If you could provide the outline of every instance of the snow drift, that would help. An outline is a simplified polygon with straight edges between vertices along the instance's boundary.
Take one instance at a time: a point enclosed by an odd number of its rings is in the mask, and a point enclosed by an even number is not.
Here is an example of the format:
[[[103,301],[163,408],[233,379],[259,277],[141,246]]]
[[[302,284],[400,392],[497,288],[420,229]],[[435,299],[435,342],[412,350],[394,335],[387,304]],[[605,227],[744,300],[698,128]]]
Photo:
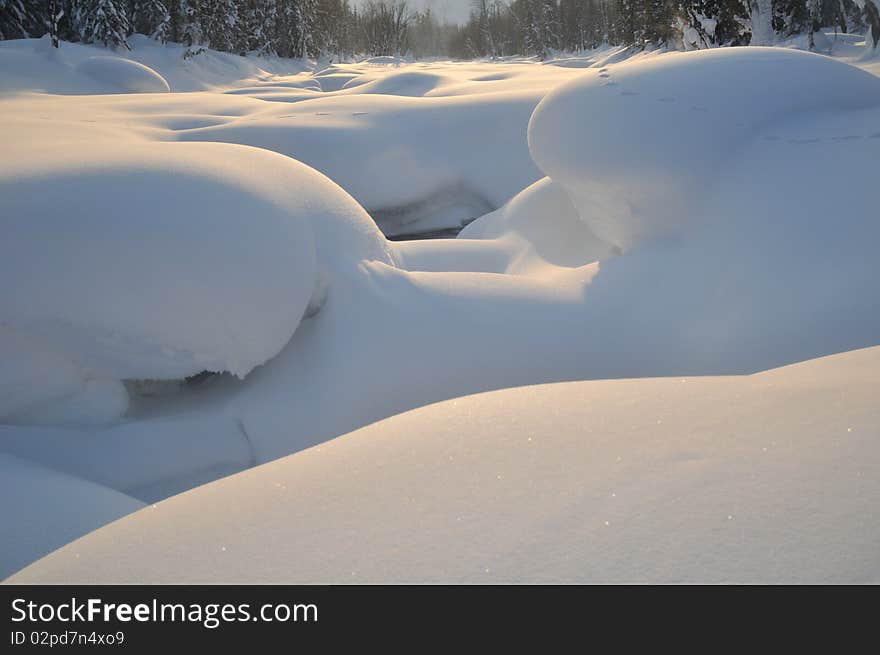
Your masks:
[[[14,90],[98,88],[83,75],[45,80],[60,73],[40,54],[32,77],[0,70],[2,138],[11,156],[0,160],[4,228],[0,274],[16,281],[0,292],[0,453],[148,502],[337,437],[394,414],[465,394],[529,384],[602,378],[741,374],[880,343],[875,189],[880,158],[880,103],[876,78],[826,58],[764,49],[633,57],[627,64],[578,59],[565,67],[531,63],[346,64],[321,73],[272,76],[208,56],[178,66],[170,49],[142,50],[138,56],[177,88],[177,78],[206,89],[228,69],[226,86],[215,92],[50,96]],[[555,476],[578,439],[618,434],[661,409],[653,398],[668,398],[665,409],[693,413],[674,432],[651,425],[636,430],[633,457],[661,434],[680,457],[625,471],[613,484],[648,492],[638,481],[658,474],[664,500],[649,507],[666,523],[641,522],[614,544],[600,540],[607,522],[583,527],[588,552],[622,579],[701,578],[697,566],[674,561],[674,547],[656,556],[632,545],[693,541],[715,556],[702,578],[750,579],[771,571],[768,550],[747,564],[749,541],[771,548],[794,548],[794,534],[808,535],[798,560],[779,579],[870,579],[864,551],[850,544],[875,543],[852,517],[865,508],[837,484],[818,458],[821,433],[805,431],[804,455],[793,446],[785,455],[834,492],[811,524],[794,499],[821,504],[797,468],[775,459],[772,470],[786,491],[770,515],[793,532],[773,532],[773,522],[753,524],[746,540],[720,546],[711,520],[721,505],[712,492],[711,517],[697,504],[676,515],[671,498],[696,498],[718,480],[723,495],[750,506],[747,465],[731,441],[708,462],[709,479],[677,476],[690,444],[707,451],[717,433],[746,420],[723,412],[740,398],[763,421],[741,436],[745,448],[774,425],[799,435],[800,417],[833,430],[850,409],[863,423],[862,389],[876,386],[855,359],[848,382],[763,405],[750,380],[801,384],[781,372],[726,382],[699,380],[700,396],[662,395],[680,381],[627,382],[628,402],[605,395],[576,396],[579,383],[522,410],[549,422],[558,403],[572,433],[540,453],[553,469],[538,480],[518,461],[521,486],[507,490],[497,513],[490,494],[497,477],[469,479],[461,470],[448,488],[468,489],[484,533],[501,536],[474,553],[491,561],[482,567],[514,580],[514,570],[536,579],[595,579],[587,562],[575,558],[570,570],[557,555],[577,542],[577,507],[529,504],[546,496],[568,497],[576,477]],[[423,485],[433,493],[439,442],[423,451],[398,444],[389,456],[403,463],[369,487],[396,515],[363,512],[391,530],[375,543],[411,543],[395,532],[394,517],[408,515],[388,497]],[[297,484],[345,526],[367,493],[317,463],[316,450],[302,455],[334,488],[306,474]],[[335,577],[348,556],[376,580],[424,576],[416,553],[432,553],[427,535],[399,559],[357,560],[349,551],[313,571]],[[485,436],[487,448],[503,447],[500,427],[509,419],[492,408],[492,397],[462,401],[473,443],[455,442],[461,458]],[[285,506],[286,523],[269,511],[254,533],[289,544],[297,522],[338,545],[342,532],[324,533],[306,505]],[[480,213],[458,239],[391,243],[348,191],[371,210],[389,233],[458,226]],[[198,384],[127,384],[129,399],[119,378],[174,377],[214,368],[244,375],[218,375]],[[351,472],[380,461],[385,436],[365,439]],[[479,570],[430,560],[449,579],[478,579]],[[846,536],[847,551],[817,566],[833,531]],[[559,517],[560,542],[543,542],[542,511]],[[455,424],[445,413],[411,428],[409,437]],[[59,55],[67,67],[101,51],[80,45]],[[874,450],[864,442],[850,442],[852,461],[872,462]],[[0,58],[34,64],[20,47],[0,44]],[[527,126],[534,107],[553,87],[581,75],[581,81],[549,94]],[[56,506],[76,514],[78,497],[57,496]],[[611,566],[618,544],[629,544],[626,564]],[[578,480],[603,480],[603,470],[582,467]],[[460,506],[438,491],[444,517]],[[504,557],[533,539],[532,556]],[[17,508],[2,508],[0,523],[18,521]],[[807,376],[832,375],[817,363],[802,368]],[[837,469],[858,474],[850,460],[829,459]],[[451,553],[474,534],[453,534]],[[56,539],[46,525],[46,544],[67,540],[69,531]],[[291,156],[330,174],[345,190]],[[222,576],[219,566],[193,573]]]
[[[52,470],[4,453],[0,453],[0,493],[5,500],[3,504],[3,520],[0,524],[0,540],[4,544],[0,560],[0,576],[6,576],[45,554],[81,535],[143,507],[143,503],[110,489]]]
[[[591,71],[547,95],[536,110],[529,124],[530,153],[542,171],[567,189],[581,216],[599,236],[624,249],[644,238],[678,227],[694,216],[695,202],[704,187],[711,184],[744,142],[800,115],[880,106],[880,81],[873,75],[823,56],[796,51],[767,48],[728,48],[672,54]]]
[[[745,377],[594,381],[519,388],[458,399],[400,415],[317,447],[169,499],[75,541],[9,579],[14,583],[356,583],[663,582],[859,583],[880,581],[880,524],[872,519],[880,489],[880,451],[876,446],[880,412],[876,401],[880,375],[880,349],[874,348]]]
[[[125,58],[104,56],[93,56],[81,61],[76,67],[76,71],[92,78],[119,93],[156,93],[169,92],[170,88],[166,80],[154,70],[142,64]]]
[[[4,199],[2,226],[5,237],[0,244],[0,278],[17,281],[0,290],[0,322],[67,353],[95,374],[116,378],[180,378],[203,370],[228,371],[241,376],[276,354],[292,335],[311,297],[316,279],[316,254],[308,217],[319,220],[345,209],[346,195],[321,175],[296,162],[253,149],[211,144],[129,144],[119,148],[107,143],[84,154],[36,146],[14,151],[15,166],[0,170],[0,192]]]

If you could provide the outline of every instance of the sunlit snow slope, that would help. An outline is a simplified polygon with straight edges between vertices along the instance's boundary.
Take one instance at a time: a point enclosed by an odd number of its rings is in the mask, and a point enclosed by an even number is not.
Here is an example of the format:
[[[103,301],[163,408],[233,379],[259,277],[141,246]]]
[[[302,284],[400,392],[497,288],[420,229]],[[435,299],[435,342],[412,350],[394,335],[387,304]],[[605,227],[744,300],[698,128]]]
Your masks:
[[[875,348],[808,362],[747,377],[679,378],[581,382],[519,388],[471,396],[415,410],[362,429],[322,445],[161,502],[76,541],[10,579],[16,583],[97,583],[602,582],[880,582],[880,528],[875,511],[880,492],[880,404],[880,349]]]

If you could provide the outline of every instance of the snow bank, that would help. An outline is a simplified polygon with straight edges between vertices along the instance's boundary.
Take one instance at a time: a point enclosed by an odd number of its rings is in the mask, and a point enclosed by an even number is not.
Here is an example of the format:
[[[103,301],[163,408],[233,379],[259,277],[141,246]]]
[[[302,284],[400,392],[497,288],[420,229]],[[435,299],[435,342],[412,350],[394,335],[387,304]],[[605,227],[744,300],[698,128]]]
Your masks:
[[[73,359],[59,351],[57,347],[19,332],[0,327],[0,423],[54,423],[70,425],[86,425],[105,424],[118,420],[128,408],[129,400],[126,390],[117,380],[94,377]]]
[[[878,80],[816,55],[758,49],[743,59],[746,69],[766,55],[768,68],[788,69],[832,68],[828,103],[810,111],[778,99],[779,112],[747,130],[723,124],[717,129],[732,140],[728,156],[701,153],[710,149],[690,138],[689,125],[672,122],[676,133],[658,124],[643,140],[686,142],[693,148],[667,166],[679,182],[657,190],[657,204],[643,217],[669,225],[669,207],[687,191],[689,226],[673,236],[646,238],[619,255],[585,224],[577,225],[573,203],[558,191],[569,187],[551,178],[528,189],[495,214],[476,221],[459,239],[420,244],[394,244],[401,269],[370,264],[356,283],[302,330],[283,353],[231,398],[228,408],[241,416],[262,462],[401,411],[455,396],[522,384],[594,378],[746,373],[875,344],[880,336],[880,312],[875,301],[878,270],[875,245],[880,239],[880,223],[866,218],[873,215],[880,103],[869,105]],[[644,177],[627,172],[643,170],[655,155],[639,150],[595,154],[597,171],[610,159],[606,180],[626,198],[645,193]],[[665,55],[655,57],[658,75],[686,96],[704,93],[704,66],[713,56]],[[742,81],[741,95],[755,99],[770,82],[755,71],[753,87]],[[610,114],[605,122],[606,134],[627,135]],[[803,190],[847,189],[845,210],[836,193],[807,193]],[[580,152],[558,142],[559,152],[577,163]],[[760,109],[741,108],[745,120],[758,120]],[[679,77],[677,86],[663,76],[666,65]],[[294,416],[305,427],[297,436],[289,428]],[[690,87],[681,68],[696,67]],[[654,160],[653,174],[664,176],[662,162]],[[865,110],[832,109],[866,103]],[[582,133],[592,134],[592,126],[581,120]]]
[[[82,380],[79,368],[69,359],[25,335],[4,328],[0,329],[0,421],[7,422],[44,404],[76,393],[80,388]]]
[[[143,417],[108,428],[77,429],[37,426],[0,426],[0,451],[25,459],[62,473],[113,489],[147,502],[167,497],[196,485],[248,468],[254,464],[252,448],[239,422],[229,418],[214,415],[209,417],[148,420]]]
[[[590,71],[529,63],[412,64],[410,81],[435,85],[422,96],[388,96],[356,90],[407,67],[348,64],[319,77],[262,75],[226,92],[72,96],[11,95],[0,99],[0,137],[7,149],[0,170],[4,206],[0,274],[24,283],[0,293],[0,334],[9,333],[15,364],[0,372],[9,417],[65,423],[65,429],[14,426],[0,430],[0,450],[147,499],[157,499],[234,471],[295,452],[400,412],[456,396],[518,385],[596,378],[742,373],[879,343],[876,189],[880,115],[875,80],[813,55],[759,51],[742,54],[743,75],[723,56],[652,55]],[[242,381],[226,374],[149,400],[134,392],[125,422],[100,429],[68,426],[65,420],[111,408],[119,377],[179,376],[209,367],[247,368],[268,358]],[[324,176],[269,150],[297,157],[331,174],[391,229],[457,224],[494,209],[454,240],[389,244],[361,205]],[[664,82],[656,111],[601,98],[621,70],[645,98],[654,90],[647,66]],[[546,178],[531,160],[525,130],[532,109],[551,87],[577,74],[585,81],[551,97],[536,113],[533,146],[551,176]],[[613,431],[658,408],[633,388],[635,403],[608,419]],[[353,74],[339,91],[320,93],[314,82],[338,74]],[[820,395],[786,406],[787,416],[822,407]],[[719,120],[712,130],[698,109],[672,107],[692,97]],[[647,204],[631,223],[617,221],[635,199]],[[739,84],[733,99],[717,88],[716,73]],[[570,129],[563,140],[546,121],[553,111]],[[595,176],[609,186],[588,197],[578,194]],[[789,65],[806,90],[787,89]],[[725,407],[733,403],[725,394],[705,406]],[[585,135],[607,149],[583,150]],[[89,90],[82,77],[71,74],[70,86]],[[688,408],[691,398],[676,398],[668,406]],[[777,89],[802,102],[789,107]],[[149,64],[175,86],[165,67]],[[704,529],[683,519],[688,534]],[[194,141],[239,142],[256,148]],[[481,526],[495,528],[488,509]],[[0,58],[15,51],[0,43]],[[504,425],[496,413],[485,424]],[[77,508],[59,497],[57,507]]]
[[[0,194],[4,199],[0,253],[0,278],[17,282],[0,288],[0,323],[55,346],[98,376],[117,378],[180,378],[203,370],[226,371],[242,376],[277,353],[293,334],[309,302],[316,280],[316,255],[309,221],[333,213],[351,201],[333,184],[307,167],[274,154],[233,146],[209,144],[103,144],[85,152],[35,145],[17,150],[0,170]]]
[[[419,63],[403,67],[366,63],[333,65],[315,74],[325,93],[295,87],[299,78],[277,78],[228,92],[273,102],[246,120],[221,123],[175,134],[174,138],[189,141],[222,141],[251,145],[279,152],[307,163],[337,182],[367,209],[387,235],[405,235],[447,228],[458,229],[469,221],[496,208],[541,176],[530,157],[525,136],[529,117],[540,99],[558,84],[577,75],[578,71],[531,63],[489,64],[494,74],[487,76],[485,63]]]
[[[129,37],[130,51],[118,51],[108,55],[111,51],[101,46],[62,42],[59,49],[52,48],[48,37],[37,39],[17,39],[0,42],[0,94],[24,91],[38,91],[69,94],[91,94],[141,92],[183,91],[197,91],[259,82],[274,74],[295,76],[308,69],[308,62],[270,57],[246,57],[199,48],[196,55],[185,56],[188,48],[180,44],[162,44],[143,35],[135,34]]]
[[[153,93],[170,92],[170,88],[166,80],[155,71],[140,63],[119,57],[101,56],[93,56],[81,61],[76,67],[77,72],[91,77],[118,93]]]
[[[678,228],[694,215],[694,201],[742,144],[780,120],[788,121],[800,114],[859,109],[880,105],[880,80],[864,71],[816,54],[770,48],[726,48],[664,55],[591,71],[549,94],[536,109],[528,127],[531,155],[542,171],[567,189],[581,216],[600,237],[624,249],[655,233]]]
[[[492,95],[439,98],[416,98],[370,94],[321,96],[292,104],[277,103],[249,119],[177,133],[173,137],[183,141],[220,141],[250,145],[278,152],[306,163],[337,182],[380,222],[387,233],[397,234],[441,227],[455,227],[500,205],[541,176],[530,157],[525,137],[528,118],[541,95],[529,90]],[[427,218],[428,226],[417,224]],[[442,213],[442,220],[432,220]]]
[[[549,178],[544,178],[519,193],[499,210],[478,219],[464,228],[459,235],[459,239],[477,239],[513,242],[517,244],[511,252],[511,259],[503,272],[534,275],[539,273],[541,264],[548,264],[554,267],[579,267],[614,255],[614,249],[595,235],[588,225],[581,221],[568,195],[562,187]]]
[[[0,495],[5,499],[0,505],[0,541],[4,545],[0,552],[0,576],[4,577],[77,537],[143,507],[143,503],[113,490],[42,467],[23,459],[0,453]]]
[[[880,384],[880,349],[874,348],[745,377],[596,381],[518,388],[454,400],[397,416],[317,447],[161,502],[67,545],[8,580],[14,583],[230,583],[549,582],[648,582],[880,583],[880,523],[872,519],[880,489],[880,451],[876,446],[880,417],[876,400]]]
[[[549,178],[544,178],[522,191],[502,207],[481,217],[467,225],[458,235],[455,241],[424,240],[402,241],[394,244],[400,265],[410,271],[437,272],[461,271],[501,273],[536,278],[551,276],[562,268],[576,268],[612,255],[614,249],[597,237],[579,217],[564,189]]]

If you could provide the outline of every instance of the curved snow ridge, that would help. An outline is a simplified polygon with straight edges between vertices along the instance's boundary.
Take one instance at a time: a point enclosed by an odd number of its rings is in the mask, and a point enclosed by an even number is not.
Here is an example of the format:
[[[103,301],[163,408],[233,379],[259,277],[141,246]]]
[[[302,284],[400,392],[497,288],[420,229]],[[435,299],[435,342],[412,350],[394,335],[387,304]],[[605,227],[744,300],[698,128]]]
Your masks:
[[[502,241],[508,245],[509,259],[504,272],[510,273],[536,275],[561,267],[576,268],[615,255],[615,249],[597,237],[586,223],[581,220],[565,190],[550,178],[545,177],[522,191],[501,208],[474,221],[465,227],[459,235],[460,239],[472,239]]]
[[[119,93],[165,93],[171,91],[169,84],[159,73],[144,64],[124,58],[109,56],[91,56],[78,63],[75,68],[76,72],[86,75]]]
[[[277,152],[306,163],[330,177],[369,211],[396,208],[430,201],[431,197],[466,181],[468,188],[485,200],[489,207],[498,207],[541,176],[530,155],[525,139],[526,125],[543,91],[525,90],[517,94],[484,95],[477,98],[416,98],[370,94],[330,95],[285,106],[267,108],[246,120],[174,134],[180,141],[216,141],[245,144]],[[454,216],[443,227],[460,227],[462,216]]]
[[[732,48],[671,54],[637,60],[594,70],[546,95],[531,117],[527,136],[532,157],[541,170],[567,189],[580,215],[600,237],[624,249],[646,236],[682,225],[692,213],[701,188],[712,183],[721,168],[742,144],[771,129],[775,121],[809,113],[857,110],[880,105],[880,79],[858,68],[816,54],[773,48]]]
[[[9,501],[3,503],[0,536],[3,546],[0,556],[0,576],[6,576],[81,535],[144,507],[143,502],[107,487],[54,470],[6,453],[0,453],[0,494]],[[14,503],[7,499],[19,499]]]
[[[383,75],[371,81],[361,84],[353,83],[349,79],[343,86],[344,90],[355,88],[357,93],[418,97],[424,96],[437,88],[446,81],[448,77],[437,74],[419,71],[406,71]]]
[[[82,537],[9,578],[10,583],[188,583],[663,582],[876,583],[880,524],[870,520],[880,489],[880,453],[875,442],[880,423],[876,400],[880,378],[880,348],[871,348],[743,377],[675,378],[573,382],[508,389],[435,404],[378,422],[322,445],[168,499]]]
[[[218,144],[140,143],[114,144],[102,141],[86,152],[36,146],[11,156],[16,166],[0,166],[0,194],[4,199],[0,253],[0,278],[17,282],[0,288],[0,323],[63,351],[95,375],[116,378],[180,378],[204,370],[227,371],[242,376],[274,356],[290,339],[309,303],[317,276],[317,255],[310,222],[335,217],[347,221],[362,211],[353,200],[318,172],[280,155],[246,147]]]

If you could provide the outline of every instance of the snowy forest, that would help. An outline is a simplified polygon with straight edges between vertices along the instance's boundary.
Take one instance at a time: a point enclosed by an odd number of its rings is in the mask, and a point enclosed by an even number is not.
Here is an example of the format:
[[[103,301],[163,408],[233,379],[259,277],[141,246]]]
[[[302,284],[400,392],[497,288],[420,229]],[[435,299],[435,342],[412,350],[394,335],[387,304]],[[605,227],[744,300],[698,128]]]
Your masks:
[[[239,54],[277,55],[284,57],[338,57],[396,55],[463,58],[529,55],[545,58],[553,51],[575,52],[607,44],[645,48],[668,46],[689,50],[728,45],[769,45],[776,40],[806,33],[811,38],[823,26],[844,32],[869,30],[875,48],[880,34],[880,13],[874,0],[611,0],[474,0],[469,20],[464,26],[440,21],[431,10],[413,11],[405,0],[372,0],[356,5],[346,0],[0,0],[0,40],[49,35],[56,47],[60,40],[128,48],[128,36],[138,32],[160,41],[186,44],[190,55],[198,55],[200,47]]]

